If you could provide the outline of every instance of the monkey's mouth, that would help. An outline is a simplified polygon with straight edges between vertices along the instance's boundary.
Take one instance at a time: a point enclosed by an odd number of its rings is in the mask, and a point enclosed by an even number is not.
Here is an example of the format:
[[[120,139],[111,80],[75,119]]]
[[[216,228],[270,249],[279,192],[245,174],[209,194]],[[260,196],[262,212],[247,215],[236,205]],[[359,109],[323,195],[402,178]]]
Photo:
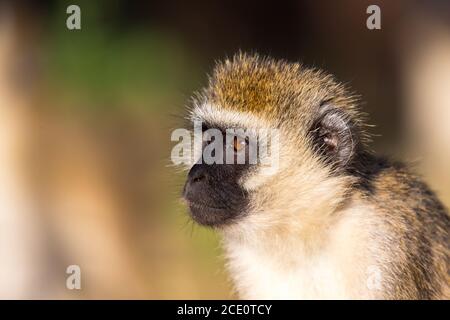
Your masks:
[[[212,210],[223,211],[228,209],[224,207],[216,207],[212,206],[199,202],[197,202],[185,199],[185,201],[189,207],[193,207],[195,208],[208,210]]]
[[[221,207],[211,206],[207,204],[186,199],[184,199],[189,208],[190,214],[194,221],[200,224],[205,226],[216,227],[226,224],[230,221],[231,216],[229,208]]]

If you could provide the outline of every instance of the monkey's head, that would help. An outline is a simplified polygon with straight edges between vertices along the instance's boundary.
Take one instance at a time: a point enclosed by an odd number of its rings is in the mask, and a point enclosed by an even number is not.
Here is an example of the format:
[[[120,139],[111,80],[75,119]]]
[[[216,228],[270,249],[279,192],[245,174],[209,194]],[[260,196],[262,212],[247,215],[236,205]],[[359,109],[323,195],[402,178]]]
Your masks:
[[[209,81],[209,86],[194,98],[190,113],[190,121],[200,122],[203,133],[202,154],[195,161],[200,160],[191,167],[183,192],[192,216],[198,223],[227,230],[237,230],[249,232],[268,228],[282,230],[286,227],[301,227],[326,223],[328,215],[344,201],[355,182],[355,166],[363,150],[364,133],[360,115],[356,107],[357,99],[330,76],[318,70],[305,68],[301,64],[278,61],[238,53],[232,60],[226,60],[218,65]],[[206,154],[222,161],[206,161]],[[265,145],[265,152],[260,152],[261,145]]]

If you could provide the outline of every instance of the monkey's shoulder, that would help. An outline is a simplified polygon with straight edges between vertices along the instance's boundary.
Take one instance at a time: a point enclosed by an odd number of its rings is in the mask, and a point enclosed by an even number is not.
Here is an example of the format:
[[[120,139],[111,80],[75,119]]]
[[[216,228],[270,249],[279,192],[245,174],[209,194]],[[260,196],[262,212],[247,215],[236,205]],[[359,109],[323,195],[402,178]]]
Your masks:
[[[365,160],[364,167],[360,174],[360,182],[359,186],[367,198],[372,200],[380,206],[385,206],[393,210],[398,209],[398,211],[412,211],[424,218],[439,218],[450,227],[450,219],[446,209],[437,196],[423,180],[420,176],[414,173],[410,166],[402,162],[395,161],[382,157],[375,157]]]

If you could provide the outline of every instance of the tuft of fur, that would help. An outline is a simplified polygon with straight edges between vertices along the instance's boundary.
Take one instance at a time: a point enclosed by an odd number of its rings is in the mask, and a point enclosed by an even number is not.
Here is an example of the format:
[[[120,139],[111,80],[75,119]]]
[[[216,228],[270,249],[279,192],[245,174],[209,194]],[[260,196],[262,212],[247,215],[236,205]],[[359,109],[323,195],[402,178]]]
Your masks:
[[[278,128],[280,133],[279,167],[277,173],[265,174],[263,167],[253,171],[240,181],[249,193],[251,209],[240,221],[221,228],[228,266],[238,294],[243,298],[333,299],[346,298],[367,299],[427,299],[450,298],[450,217],[433,192],[403,164],[395,163],[373,155],[367,148],[369,137],[365,129],[366,117],[358,110],[358,99],[331,76],[319,70],[307,68],[299,64],[242,54],[217,65],[207,88],[197,96],[191,109],[191,118],[223,126],[250,128],[265,127]],[[323,106],[328,104],[346,116],[345,121],[351,124],[349,161],[339,166],[330,165],[314,147],[311,131]]]

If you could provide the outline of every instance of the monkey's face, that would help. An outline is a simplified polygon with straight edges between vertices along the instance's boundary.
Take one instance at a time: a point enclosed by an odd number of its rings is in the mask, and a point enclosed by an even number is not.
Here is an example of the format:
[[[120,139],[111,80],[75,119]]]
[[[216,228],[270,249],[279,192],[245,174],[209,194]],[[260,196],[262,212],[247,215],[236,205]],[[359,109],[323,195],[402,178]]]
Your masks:
[[[201,160],[205,160],[205,154],[211,154],[211,141],[223,143],[213,152],[214,161],[202,161],[191,167],[183,192],[192,216],[198,223],[209,226],[252,231],[256,228],[276,228],[280,230],[287,226],[324,223],[327,219],[325,215],[333,208],[339,206],[354,178],[350,173],[360,142],[353,97],[347,95],[345,90],[325,74],[308,69],[302,70],[300,65],[261,60],[256,57],[239,56],[232,62],[226,62],[217,68],[208,88],[191,110],[191,121],[202,121],[202,133],[212,129],[223,135],[213,135],[215,139],[203,138]],[[237,128],[246,132],[245,137],[237,135],[227,140],[229,128]],[[259,152],[262,143],[268,150],[263,155]],[[240,155],[244,158],[244,162],[235,161]],[[257,149],[256,158],[251,151]],[[316,212],[327,212],[321,215]]]
[[[242,187],[241,180],[252,170],[252,166],[249,162],[249,139],[238,135],[233,135],[226,133],[226,129],[222,127],[206,128],[203,124],[202,137],[201,157],[190,169],[183,191],[183,195],[189,207],[191,215],[195,221],[203,225],[215,227],[232,223],[245,215],[249,206],[249,193]],[[214,130],[214,136],[207,135],[210,130]],[[237,161],[240,156],[243,161]]]

